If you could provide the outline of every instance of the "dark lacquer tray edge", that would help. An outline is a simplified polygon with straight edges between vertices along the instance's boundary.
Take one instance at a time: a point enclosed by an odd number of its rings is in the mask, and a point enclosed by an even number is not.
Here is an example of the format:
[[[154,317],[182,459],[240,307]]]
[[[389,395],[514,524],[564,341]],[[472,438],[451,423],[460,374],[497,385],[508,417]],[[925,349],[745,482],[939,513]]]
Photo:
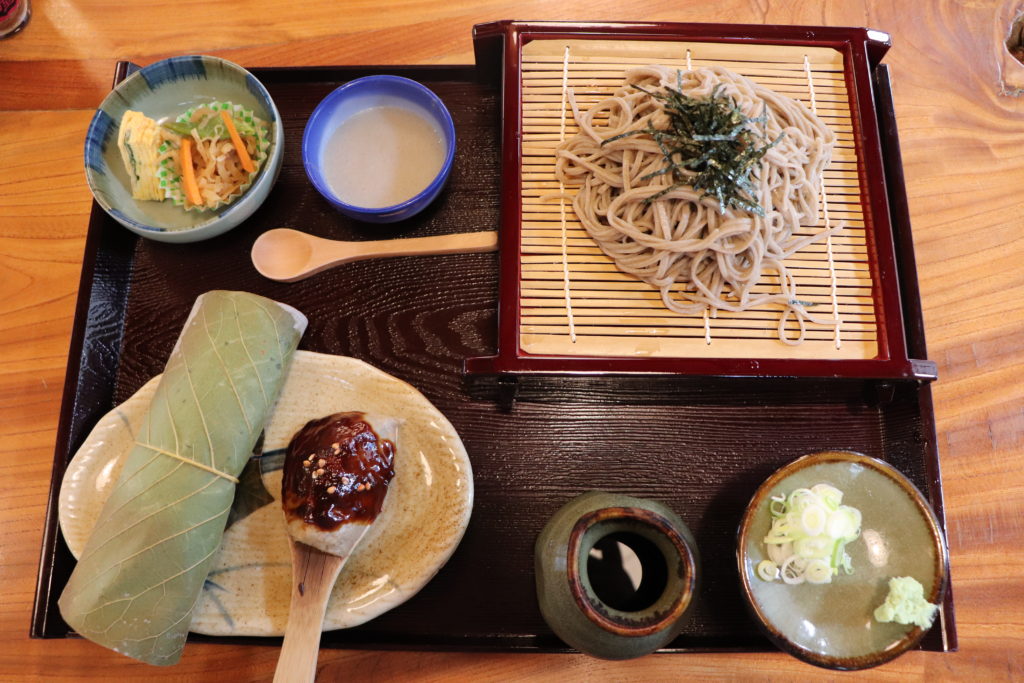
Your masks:
[[[884,151],[883,158],[885,168],[899,279],[901,300],[909,354],[914,358],[927,358],[926,340],[909,211],[894,103],[890,70],[887,64],[879,64],[874,71],[875,92],[878,102],[879,127]],[[925,459],[925,470],[928,483],[927,497],[935,513],[944,537],[948,538],[933,403],[930,383],[921,383],[918,388],[922,434],[929,457]],[[946,651],[958,651],[958,644],[950,567],[946,565],[947,584],[942,607],[941,628],[930,631],[923,644],[937,644],[939,649]]]
[[[104,218],[103,210],[93,200],[83,256],[83,260],[55,444],[54,459],[40,554],[40,565],[32,614],[30,636],[34,638],[60,637],[68,631],[58,612],[53,584],[56,553],[68,551],[59,530],[58,510],[59,492],[64,472],[72,452],[84,435],[81,430],[85,424],[93,424],[109,410],[113,395],[113,382],[109,384],[104,401],[85,405],[81,369],[91,365],[83,360],[90,353],[89,334],[101,324],[101,306],[94,294],[95,275],[98,265],[113,274],[107,281],[120,299],[126,300],[130,269],[122,266],[131,262],[131,246],[137,240],[126,231],[97,230],[93,227]],[[127,61],[120,61],[116,64],[112,88],[139,67]],[[115,320],[104,340],[109,344],[120,348],[123,320]],[[103,367],[113,378],[117,367]],[[103,366],[101,354],[93,354]],[[55,633],[55,628],[64,632]]]
[[[85,245],[81,278],[68,361],[41,552],[40,565],[30,633],[33,638],[75,637],[60,617],[55,596],[55,559],[60,552],[69,553],[59,532],[57,504],[60,485],[67,462],[90,425],[110,408],[113,381],[109,382],[106,401],[82,402],[87,389],[81,370],[89,365],[86,359],[97,358],[90,335],[98,330],[103,334],[102,343],[120,349],[121,320],[101,327],[103,306],[128,299],[127,283],[133,248],[139,238],[110,224],[106,229],[95,229],[96,224],[106,224],[102,211],[94,203]],[[572,652],[569,648],[541,636],[508,636],[471,639],[401,642],[374,641],[374,634],[367,633],[337,641],[325,637],[323,646],[389,650],[399,649],[479,651]],[[918,388],[922,407],[921,415],[924,431],[931,435],[929,452],[934,462],[926,462],[930,487],[928,493],[942,524],[944,519],[929,386],[924,384]],[[697,647],[666,647],[659,652],[706,652],[771,651],[775,649],[765,639]],[[911,247],[908,260],[900,260],[901,271],[913,275],[914,290],[906,300],[915,326],[923,356],[924,343],[919,299],[916,295],[916,275]],[[925,641],[929,649],[956,649],[951,593],[947,592],[946,606],[948,621],[943,625],[947,632],[945,640],[936,628]],[[198,636],[194,634],[189,637],[198,641],[273,645],[280,642],[279,638],[233,638]],[[118,62],[114,83],[119,82],[137,67],[127,62]],[[440,66],[435,71],[465,74],[475,73],[472,66]],[[897,195],[902,195],[904,212],[906,207],[901,167],[897,162]],[[909,222],[901,219],[898,236],[909,245]],[[340,70],[348,74],[373,67],[325,67],[316,71]],[[96,289],[96,273],[105,270],[104,289]],[[886,146],[898,145],[893,124]],[[302,68],[274,68],[272,72],[300,72]],[[895,121],[890,99],[889,116]],[[109,368],[111,381],[117,368]],[[938,634],[937,647],[930,642]],[[391,66],[390,70],[406,68]]]

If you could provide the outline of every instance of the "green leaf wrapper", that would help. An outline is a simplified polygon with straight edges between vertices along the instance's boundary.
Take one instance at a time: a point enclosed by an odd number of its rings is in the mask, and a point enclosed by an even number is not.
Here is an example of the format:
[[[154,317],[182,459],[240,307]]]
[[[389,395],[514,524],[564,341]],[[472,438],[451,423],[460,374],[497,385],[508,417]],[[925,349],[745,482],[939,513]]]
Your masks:
[[[59,600],[61,615],[80,635],[123,654],[151,664],[170,665],[179,661],[193,613],[229,516],[236,486],[229,478],[240,475],[271,412],[284,380],[293,354],[306,325],[305,317],[290,307],[249,293],[213,291],[199,297],[172,353],[137,437],[139,442],[128,455],[123,471]],[[185,462],[191,460],[222,474]]]

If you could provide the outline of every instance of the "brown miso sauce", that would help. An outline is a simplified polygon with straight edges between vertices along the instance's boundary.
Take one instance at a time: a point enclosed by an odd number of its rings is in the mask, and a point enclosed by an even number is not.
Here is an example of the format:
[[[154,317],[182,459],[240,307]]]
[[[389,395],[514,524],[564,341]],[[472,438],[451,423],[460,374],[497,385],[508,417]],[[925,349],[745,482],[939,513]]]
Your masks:
[[[380,437],[359,411],[331,415],[310,421],[294,435],[288,446],[283,470],[282,502],[287,518],[305,521],[327,531],[334,531],[343,524],[353,522],[372,523],[379,514],[389,485],[394,475],[393,462],[395,447],[391,441]]]

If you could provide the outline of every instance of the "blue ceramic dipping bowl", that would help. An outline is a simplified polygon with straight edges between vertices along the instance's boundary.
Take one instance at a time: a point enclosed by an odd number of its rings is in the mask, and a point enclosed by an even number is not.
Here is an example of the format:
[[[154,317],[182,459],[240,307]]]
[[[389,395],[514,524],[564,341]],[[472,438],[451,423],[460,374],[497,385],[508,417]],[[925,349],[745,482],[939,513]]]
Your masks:
[[[198,55],[169,58],[147,66],[125,79],[104,99],[89,125],[84,149],[87,182],[98,204],[121,225],[144,237],[158,241],[182,243],[208,239],[228,231],[252,215],[267,197],[279,174],[283,158],[283,132],[278,111],[266,88],[250,73],[236,64],[217,57]],[[192,106],[214,101],[229,101],[249,109],[271,127],[268,155],[254,183],[236,200],[215,210],[189,212],[169,201],[139,201],[132,198],[130,183],[117,143],[117,132],[125,110],[137,110],[154,119],[167,117],[171,120]]]
[[[392,223],[411,217],[426,208],[441,192],[449,176],[454,158],[456,137],[452,117],[440,98],[424,85],[406,78],[390,75],[375,75],[351,81],[331,92],[315,109],[305,127],[302,146],[303,163],[309,179],[322,196],[338,211],[357,220],[375,223]],[[442,133],[446,149],[445,158],[440,171],[424,190],[407,200],[392,206],[376,208],[359,207],[342,201],[331,188],[323,174],[323,154],[332,133],[348,118],[365,109],[380,106],[398,106],[421,114],[435,123]]]

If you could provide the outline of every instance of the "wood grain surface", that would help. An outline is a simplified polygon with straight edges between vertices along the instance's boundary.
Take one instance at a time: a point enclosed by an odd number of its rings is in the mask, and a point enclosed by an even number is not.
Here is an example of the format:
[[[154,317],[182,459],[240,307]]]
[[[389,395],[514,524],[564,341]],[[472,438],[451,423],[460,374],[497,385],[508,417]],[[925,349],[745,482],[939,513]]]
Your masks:
[[[471,25],[504,18],[600,20],[604,19],[862,25],[890,32],[894,46],[884,60],[891,66],[930,357],[939,364],[939,380],[933,385],[961,651],[950,654],[912,652],[861,677],[1014,680],[1024,676],[1024,468],[1024,220],[1018,198],[1024,175],[1024,101],[1000,94],[1001,42],[1017,3],[953,0],[922,2],[804,1],[621,2],[405,2],[383,9],[380,3],[314,1],[299,6],[267,2],[142,2],[132,4],[36,0],[27,30],[0,45],[0,437],[0,678],[7,680],[65,680],[163,677],[194,680],[271,680],[279,648],[190,643],[179,666],[155,670],[80,640],[29,640],[28,633],[59,407],[91,201],[82,171],[81,152],[87,120],[108,89],[116,59],[129,58],[144,64],[164,56],[197,51],[221,55],[248,66],[472,63]],[[472,654],[327,650],[319,657],[322,681],[358,676],[367,680],[671,680],[685,677],[815,679],[824,673],[778,653],[657,655],[631,662],[607,663],[576,655]],[[425,387],[441,395],[450,387]]]

